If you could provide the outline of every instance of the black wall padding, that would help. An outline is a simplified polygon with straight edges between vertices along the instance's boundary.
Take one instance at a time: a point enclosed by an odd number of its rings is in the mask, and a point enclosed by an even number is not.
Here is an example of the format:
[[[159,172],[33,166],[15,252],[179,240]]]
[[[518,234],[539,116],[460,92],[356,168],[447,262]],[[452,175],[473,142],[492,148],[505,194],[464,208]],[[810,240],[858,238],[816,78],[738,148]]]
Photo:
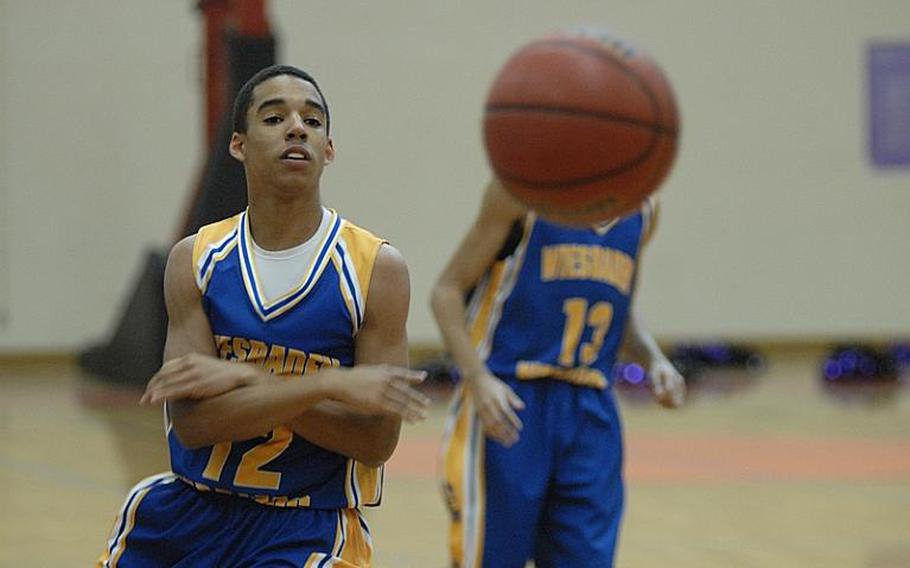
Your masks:
[[[91,347],[80,353],[79,362],[82,368],[90,373],[124,384],[144,385],[161,364],[166,333],[167,319],[164,305],[163,283],[167,252],[157,251],[148,251],[144,260],[142,273],[133,285],[131,297],[120,315],[119,323],[108,343]]]

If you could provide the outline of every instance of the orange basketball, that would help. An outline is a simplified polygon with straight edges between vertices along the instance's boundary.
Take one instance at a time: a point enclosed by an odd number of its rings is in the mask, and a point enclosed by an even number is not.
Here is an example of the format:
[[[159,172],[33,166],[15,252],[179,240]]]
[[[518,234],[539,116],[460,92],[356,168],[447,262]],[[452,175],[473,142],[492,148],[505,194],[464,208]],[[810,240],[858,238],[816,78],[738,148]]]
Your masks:
[[[484,137],[488,158],[495,175],[518,199],[551,220],[574,225],[591,225],[631,212],[661,184],[672,166],[677,150],[679,120],[672,88],[654,59],[623,42],[604,35],[587,32],[566,32],[535,40],[518,50],[499,71],[487,98],[484,119]]]

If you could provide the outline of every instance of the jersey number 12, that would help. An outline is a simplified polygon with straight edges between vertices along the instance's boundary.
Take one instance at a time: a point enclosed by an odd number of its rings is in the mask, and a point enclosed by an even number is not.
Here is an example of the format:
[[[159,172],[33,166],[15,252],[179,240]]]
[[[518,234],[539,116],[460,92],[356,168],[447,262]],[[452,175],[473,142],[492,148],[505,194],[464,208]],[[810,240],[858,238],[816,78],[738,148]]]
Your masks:
[[[233,482],[234,486],[261,489],[277,490],[280,485],[281,473],[260,469],[276,458],[287,449],[293,438],[292,432],[286,428],[280,427],[272,431],[269,440],[259,444],[244,453],[237,468]],[[222,473],[232,449],[232,442],[222,442],[214,445],[207,465],[202,474],[204,478],[216,481],[220,480]]]

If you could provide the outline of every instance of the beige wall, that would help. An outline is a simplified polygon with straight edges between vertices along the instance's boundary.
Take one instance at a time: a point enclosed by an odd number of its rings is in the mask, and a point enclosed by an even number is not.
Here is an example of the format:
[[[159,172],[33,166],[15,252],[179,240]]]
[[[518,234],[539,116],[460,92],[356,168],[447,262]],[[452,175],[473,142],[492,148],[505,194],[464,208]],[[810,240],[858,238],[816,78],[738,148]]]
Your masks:
[[[7,168],[6,151],[6,131],[4,127],[7,123],[5,118],[6,110],[6,90],[3,86],[8,83],[8,77],[6,71],[7,66],[6,62],[9,45],[7,41],[6,26],[7,16],[6,4],[5,0],[0,0],[0,333],[4,327],[9,315],[9,301],[8,280],[10,271],[8,265],[8,256],[9,238],[7,234],[9,213],[6,196],[7,190],[7,179],[5,173]]]
[[[725,336],[743,338],[882,336],[910,333],[910,301],[905,290],[910,279],[910,171],[877,172],[866,159],[864,47],[869,39],[909,38],[910,4],[900,1],[810,1],[724,2],[484,1],[284,2],[273,2],[272,13],[281,41],[282,60],[308,68],[320,80],[331,106],[338,158],[323,180],[324,200],[353,220],[394,241],[410,262],[413,290],[411,336],[417,342],[437,339],[426,305],[431,283],[474,213],[487,173],[480,141],[480,112],[485,91],[496,69],[516,46],[543,32],[584,22],[606,25],[650,50],[663,64],[676,87],[684,121],[681,155],[665,188],[663,226],[648,256],[640,302],[653,330],[665,338]],[[183,202],[201,160],[200,23],[189,2],[97,1],[90,11],[65,1],[2,2],[0,181],[2,254],[7,251],[10,318],[0,326],[0,350],[75,348],[110,331],[146,247],[165,245],[173,235]]]

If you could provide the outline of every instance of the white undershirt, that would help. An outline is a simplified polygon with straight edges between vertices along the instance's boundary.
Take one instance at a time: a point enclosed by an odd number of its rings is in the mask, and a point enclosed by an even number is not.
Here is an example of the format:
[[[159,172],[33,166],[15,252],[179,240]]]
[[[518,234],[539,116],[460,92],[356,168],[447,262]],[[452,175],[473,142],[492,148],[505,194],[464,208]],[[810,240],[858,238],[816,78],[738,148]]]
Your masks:
[[[317,248],[323,241],[326,234],[330,228],[329,223],[330,215],[327,209],[323,208],[321,222],[315,233],[307,241],[288,249],[277,251],[271,251],[263,249],[250,239],[258,283],[267,301],[273,301],[286,295],[295,289],[307,274],[317,253]]]

